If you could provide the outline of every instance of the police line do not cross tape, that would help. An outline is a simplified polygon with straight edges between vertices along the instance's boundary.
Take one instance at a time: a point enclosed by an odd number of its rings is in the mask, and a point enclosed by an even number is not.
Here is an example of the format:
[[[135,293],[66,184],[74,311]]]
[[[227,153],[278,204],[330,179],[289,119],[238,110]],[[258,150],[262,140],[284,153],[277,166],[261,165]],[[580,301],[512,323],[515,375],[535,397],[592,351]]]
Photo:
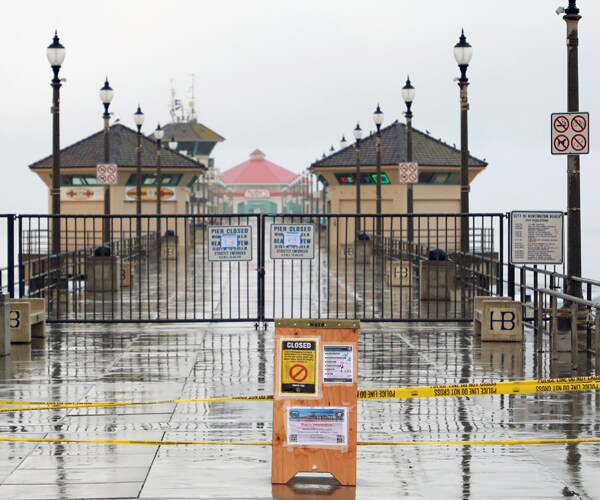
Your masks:
[[[600,389],[600,376],[587,377],[563,378],[531,380],[490,382],[411,387],[360,389],[357,393],[358,400],[406,399],[413,398],[481,396],[492,395],[518,395],[595,390]],[[51,410],[79,408],[166,404],[189,403],[211,403],[237,401],[273,401],[273,395],[252,396],[212,397],[197,399],[180,399],[149,401],[107,402],[53,402],[0,400],[0,405],[9,406],[0,409],[0,413],[11,412]]]

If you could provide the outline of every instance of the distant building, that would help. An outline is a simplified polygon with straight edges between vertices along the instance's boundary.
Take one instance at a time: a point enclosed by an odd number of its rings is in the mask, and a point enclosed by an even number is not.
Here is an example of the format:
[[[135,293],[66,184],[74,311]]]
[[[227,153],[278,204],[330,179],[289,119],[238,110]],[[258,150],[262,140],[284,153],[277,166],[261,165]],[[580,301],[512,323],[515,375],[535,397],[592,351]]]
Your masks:
[[[298,175],[266,159],[265,153],[257,149],[250,154],[250,159],[224,172],[221,177],[226,186],[233,190],[233,213],[279,213],[283,210],[282,199],[283,191]]]
[[[413,162],[418,164],[418,182],[413,185],[414,213],[460,213],[460,177],[461,155],[460,150],[432,137],[428,134],[413,128],[412,138],[413,144]],[[407,184],[400,181],[399,164],[406,161],[406,125],[397,121],[381,130],[381,175],[382,213],[406,214],[407,200]],[[311,171],[321,177],[328,186],[328,212],[339,213],[349,214],[356,213],[356,172],[357,154],[353,143],[345,148],[311,164]],[[376,214],[376,174],[375,133],[360,141],[361,185],[361,214]],[[486,167],[488,163],[469,155],[469,185]]]
[[[61,150],[60,156],[61,176],[61,214],[86,214],[91,215],[104,213],[104,186],[97,184],[97,165],[104,162],[104,139],[102,130]],[[118,171],[116,184],[110,186],[110,209],[112,214],[136,214],[136,132],[121,124],[115,124],[110,127],[110,163],[116,164]],[[185,214],[191,191],[191,187],[207,169],[203,164],[191,158],[165,148],[161,151],[161,210],[163,214]],[[156,214],[157,189],[156,164],[157,143],[143,135],[141,139],[142,147],[141,165],[142,181],[142,214]],[[48,156],[28,166],[48,187],[48,207],[51,205],[50,188],[51,190],[52,156]]]
[[[176,121],[163,126],[165,147],[173,139],[177,143],[176,150],[207,166],[206,173],[198,177],[191,187],[191,193],[185,213],[200,214],[229,212],[231,210],[228,193],[224,186],[219,182],[219,173],[211,156],[214,147],[225,139],[214,131],[190,117],[185,121]]]

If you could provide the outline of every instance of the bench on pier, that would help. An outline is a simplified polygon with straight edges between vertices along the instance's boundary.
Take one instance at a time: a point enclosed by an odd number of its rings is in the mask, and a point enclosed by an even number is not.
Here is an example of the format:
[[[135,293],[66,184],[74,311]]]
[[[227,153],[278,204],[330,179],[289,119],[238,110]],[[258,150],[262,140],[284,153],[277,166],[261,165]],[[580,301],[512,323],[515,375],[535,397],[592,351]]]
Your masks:
[[[12,343],[30,343],[33,337],[45,337],[46,311],[46,304],[44,298],[14,298],[9,300],[9,326]]]
[[[512,341],[521,342],[523,337],[522,310],[522,302],[516,301],[509,297],[478,296],[474,298],[473,327],[475,336],[481,336],[482,341]]]

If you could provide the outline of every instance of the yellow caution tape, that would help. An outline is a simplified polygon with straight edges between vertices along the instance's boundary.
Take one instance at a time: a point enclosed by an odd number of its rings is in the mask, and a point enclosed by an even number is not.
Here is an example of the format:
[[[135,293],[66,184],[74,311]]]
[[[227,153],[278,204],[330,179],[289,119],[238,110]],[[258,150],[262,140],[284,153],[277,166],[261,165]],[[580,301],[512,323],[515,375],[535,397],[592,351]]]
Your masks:
[[[476,396],[506,394],[525,394],[576,391],[595,390],[600,388],[600,376],[582,377],[516,381],[492,382],[460,384],[433,386],[425,386],[409,388],[392,388],[365,390],[358,390],[358,399],[362,400],[377,399],[395,399],[441,397]]]
[[[362,389],[357,392],[358,400],[385,399],[398,399],[444,397],[523,394],[579,391],[594,390],[600,389],[600,376],[587,377],[563,378],[532,380],[492,382],[397,388]],[[46,410],[147,405],[197,403],[210,403],[240,401],[272,401],[272,395],[219,397],[192,399],[176,399],[151,401],[105,402],[83,402],[79,403],[69,402],[9,401],[0,401],[0,405],[12,406],[17,405],[32,405],[7,408],[0,408],[0,412],[16,412],[40,410]]]
[[[100,402],[83,402],[79,403],[71,402],[51,402],[29,401],[0,401],[0,405],[32,405],[27,407],[7,408],[0,408],[0,413],[7,412],[15,412],[41,410],[69,409],[88,408],[116,407],[125,406],[170,404],[197,403],[210,403],[240,401],[273,401],[273,395],[262,395],[260,396],[211,397],[209,398],[185,399],[179,399],[144,401]]]
[[[135,445],[142,446],[185,446],[190,445],[221,446],[272,446],[272,441],[207,441],[135,440],[81,439],[49,438],[36,437],[32,438],[20,437],[0,437],[0,442],[58,443],[85,444]],[[358,441],[357,446],[487,446],[543,445],[560,444],[600,443],[600,438],[559,438],[559,439],[487,440],[457,441]]]

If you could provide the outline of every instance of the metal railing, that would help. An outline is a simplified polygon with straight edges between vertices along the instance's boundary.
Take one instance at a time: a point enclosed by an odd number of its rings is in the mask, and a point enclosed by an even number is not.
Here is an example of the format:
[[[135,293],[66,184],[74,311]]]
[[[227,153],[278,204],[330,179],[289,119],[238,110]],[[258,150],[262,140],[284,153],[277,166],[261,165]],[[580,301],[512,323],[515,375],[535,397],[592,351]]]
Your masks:
[[[571,370],[576,373],[580,370],[579,352],[584,352],[595,355],[595,374],[600,373],[600,358],[597,354],[600,342],[600,302],[595,302],[559,292],[555,290],[540,288],[536,293],[538,306],[535,311],[535,321],[534,326],[536,351],[542,353],[542,336],[546,331],[550,340],[550,349],[552,360],[557,360],[561,351],[570,353]]]

